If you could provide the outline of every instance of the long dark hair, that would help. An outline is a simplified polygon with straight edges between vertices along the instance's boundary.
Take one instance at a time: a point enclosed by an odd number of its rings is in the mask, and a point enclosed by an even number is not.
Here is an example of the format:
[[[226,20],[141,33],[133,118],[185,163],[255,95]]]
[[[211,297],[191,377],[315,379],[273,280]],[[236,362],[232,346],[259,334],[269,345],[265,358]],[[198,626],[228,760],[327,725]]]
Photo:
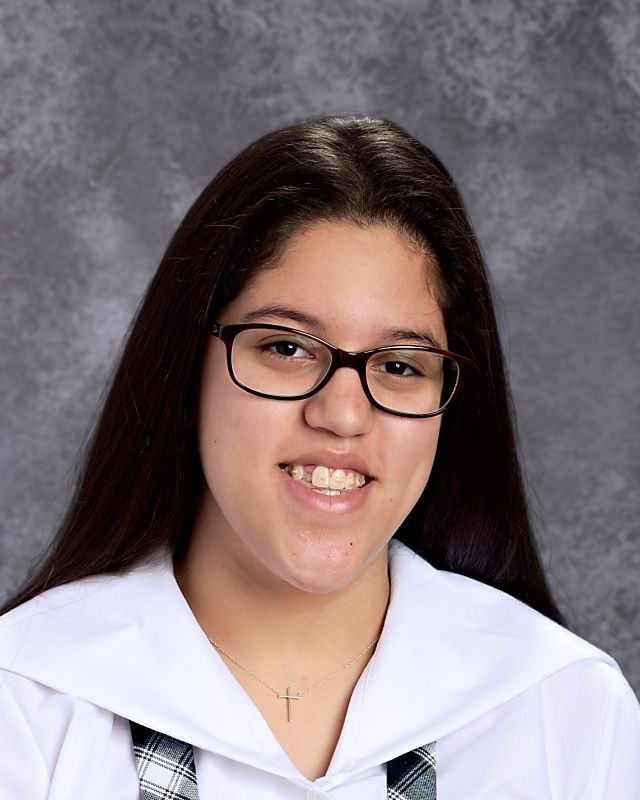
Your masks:
[[[437,156],[405,131],[388,120],[364,116],[309,119],[262,137],[232,160],[201,193],[173,236],[134,321],[93,436],[75,494],[53,544],[33,576],[3,608],[4,612],[49,588],[94,574],[119,571],[143,561],[164,544],[179,558],[186,548],[203,482],[195,439],[194,422],[202,354],[216,313],[237,294],[256,271],[273,266],[293,232],[316,220],[346,220],[362,225],[386,223],[436,255],[439,265],[439,292],[450,349],[473,360],[475,367],[452,406],[444,413],[435,464],[425,492],[395,535],[437,567],[466,575],[503,590],[560,623],[567,625],[550,593],[532,533],[515,441],[511,404],[485,264],[454,181]]]

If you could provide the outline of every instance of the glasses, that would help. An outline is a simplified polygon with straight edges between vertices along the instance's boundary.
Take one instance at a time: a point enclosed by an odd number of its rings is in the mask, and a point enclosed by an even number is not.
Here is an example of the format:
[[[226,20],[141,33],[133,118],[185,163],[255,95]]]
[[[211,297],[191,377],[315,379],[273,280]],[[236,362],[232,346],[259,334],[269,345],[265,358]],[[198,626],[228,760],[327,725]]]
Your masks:
[[[433,347],[416,345],[386,346],[356,353],[342,350],[303,331],[271,324],[221,324],[215,323],[210,334],[221,339],[226,347],[228,371],[233,381],[242,389],[257,396],[282,400],[298,400],[308,398],[324,387],[339,368],[351,368],[357,371],[365,394],[372,405],[380,410],[403,417],[432,417],[442,413],[451,402],[461,382],[463,369],[472,362],[467,358]]]

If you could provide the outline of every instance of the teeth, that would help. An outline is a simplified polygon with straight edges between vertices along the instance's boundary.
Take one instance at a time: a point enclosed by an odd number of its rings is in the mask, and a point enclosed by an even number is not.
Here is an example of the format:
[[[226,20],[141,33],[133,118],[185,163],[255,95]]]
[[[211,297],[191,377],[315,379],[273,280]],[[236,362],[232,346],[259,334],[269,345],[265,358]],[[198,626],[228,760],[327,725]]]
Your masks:
[[[325,494],[336,495],[342,492],[349,492],[364,486],[366,482],[365,476],[359,473],[337,469],[333,470],[323,465],[316,465],[311,472],[305,470],[304,465],[291,465],[286,467],[286,470],[295,481],[308,481],[315,488]]]
[[[314,486],[318,488],[328,488],[330,477],[329,468],[319,465],[314,468],[311,478],[311,481]]]
[[[329,488],[334,489],[341,490],[345,488],[346,475],[344,471],[340,469],[336,469],[330,476],[329,481]]]

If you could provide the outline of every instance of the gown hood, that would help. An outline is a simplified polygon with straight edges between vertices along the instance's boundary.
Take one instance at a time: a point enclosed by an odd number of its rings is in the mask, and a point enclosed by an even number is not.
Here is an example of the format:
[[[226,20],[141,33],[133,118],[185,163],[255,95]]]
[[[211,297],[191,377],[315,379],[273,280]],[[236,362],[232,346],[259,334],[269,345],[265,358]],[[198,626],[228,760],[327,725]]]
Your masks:
[[[47,591],[0,617],[0,667],[206,750],[260,767],[277,762],[276,741],[259,713],[247,714],[246,694],[206,638],[176,582],[170,553],[160,550],[156,558],[125,573],[87,578]],[[476,580],[435,568],[403,544],[393,539],[390,548],[391,597],[381,638],[352,695],[345,725],[331,764],[332,774],[370,768],[453,732],[566,667],[579,661],[594,660],[618,666],[611,656],[507,594]],[[216,718],[236,721],[228,725],[216,725]]]

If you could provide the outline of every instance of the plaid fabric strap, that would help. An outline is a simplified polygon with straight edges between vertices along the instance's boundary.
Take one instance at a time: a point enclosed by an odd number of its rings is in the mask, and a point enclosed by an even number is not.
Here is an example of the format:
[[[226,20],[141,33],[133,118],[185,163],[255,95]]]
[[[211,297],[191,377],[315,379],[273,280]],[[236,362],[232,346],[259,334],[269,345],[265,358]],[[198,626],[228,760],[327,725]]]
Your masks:
[[[387,763],[387,770],[388,800],[437,800],[436,761],[436,743],[435,741],[396,758]]]
[[[192,746],[164,734],[159,733],[131,721],[130,723],[140,785],[140,800],[199,800],[195,766]],[[437,800],[435,746],[433,742],[394,759],[387,764],[388,800]]]
[[[167,735],[159,733],[131,721],[130,724],[140,786],[140,800],[199,800],[194,758],[192,746]]]

